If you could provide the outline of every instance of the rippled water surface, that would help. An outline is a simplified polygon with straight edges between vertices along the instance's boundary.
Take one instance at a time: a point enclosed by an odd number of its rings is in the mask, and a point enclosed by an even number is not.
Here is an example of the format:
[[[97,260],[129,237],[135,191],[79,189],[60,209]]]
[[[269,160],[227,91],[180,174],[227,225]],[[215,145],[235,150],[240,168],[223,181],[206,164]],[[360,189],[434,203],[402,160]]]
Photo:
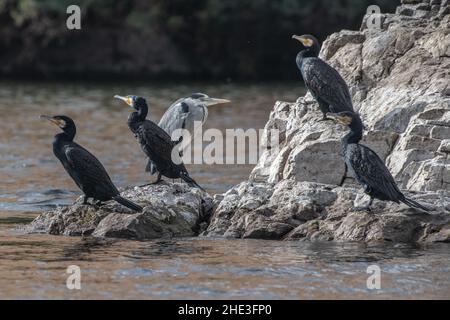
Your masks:
[[[147,183],[152,178],[144,173],[145,159],[125,123],[130,109],[111,98],[115,94],[134,94],[146,96],[151,106],[151,117],[158,120],[169,104],[178,98],[201,90],[212,96],[231,99],[233,103],[227,106],[211,108],[207,124],[208,128],[263,128],[275,101],[279,99],[292,101],[304,91],[295,84],[245,85],[221,84],[166,85],[105,84],[37,83],[0,83],[0,108],[2,123],[0,129],[0,298],[204,298],[209,299],[224,298],[292,299],[307,298],[450,298],[450,246],[445,244],[428,247],[402,246],[368,246],[357,244],[345,244],[204,239],[160,240],[143,242],[61,237],[24,234],[17,228],[29,222],[40,212],[56,206],[71,203],[80,193],[51,152],[51,140],[58,129],[37,118],[41,114],[67,114],[74,118],[78,126],[77,141],[92,151],[104,164],[118,186]],[[211,193],[221,193],[248,176],[252,165],[230,166],[194,166],[187,166],[192,176]],[[79,265],[82,273],[82,288],[79,292],[66,289],[66,268],[70,265]],[[367,290],[367,268],[371,265],[378,265],[382,271],[382,291]]]

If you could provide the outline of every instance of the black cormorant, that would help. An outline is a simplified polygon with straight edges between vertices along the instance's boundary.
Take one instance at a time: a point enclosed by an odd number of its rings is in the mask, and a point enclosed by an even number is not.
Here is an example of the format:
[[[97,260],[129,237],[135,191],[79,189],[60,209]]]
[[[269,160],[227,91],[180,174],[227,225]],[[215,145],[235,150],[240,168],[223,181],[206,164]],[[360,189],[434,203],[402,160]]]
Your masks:
[[[320,50],[320,46],[318,40],[314,37],[310,35],[306,35],[298,36],[294,35],[293,38],[301,42],[304,47],[304,49],[298,53],[296,60],[297,65],[301,73],[306,86],[317,101],[323,114],[323,120],[328,120],[326,113],[336,113],[346,111],[353,111],[352,99],[347,85],[345,81],[335,69],[318,57]]]
[[[161,181],[162,176],[173,179],[181,178],[191,186],[204,190],[189,175],[179,156],[178,146],[178,142],[173,141],[167,132],[151,121],[146,119],[148,112],[148,106],[145,99],[141,97],[130,95],[125,97],[116,95],[115,98],[120,99],[137,111],[131,113],[128,119],[128,126],[135,136],[144,152],[155,166],[158,173],[157,180],[153,183],[155,184]]]
[[[106,201],[113,200],[133,210],[140,212],[144,209],[142,207],[120,196],[118,189],[114,185],[105,169],[98,159],[88,151],[73,141],[76,134],[76,127],[74,121],[70,118],[66,116],[48,116],[42,115],[41,118],[46,119],[61,128],[63,132],[56,135],[53,144],[53,151],[55,155],[60,161],[67,172],[72,178],[77,185],[85,193],[83,204],[88,204],[88,199],[92,198],[99,201]]]
[[[359,143],[362,138],[363,129],[363,125],[359,115],[353,112],[346,111],[335,114],[328,114],[328,116],[335,121],[350,128],[350,132],[342,140],[342,155],[347,166],[356,179],[365,189],[365,193],[370,196],[370,201],[367,207],[357,209],[360,210],[366,210],[370,211],[374,198],[384,201],[392,201],[396,203],[402,202],[410,207],[417,208],[426,211],[430,211],[430,209],[422,205],[411,199],[406,198],[399,189],[394,179],[385,164],[373,150]]]
[[[225,99],[213,98],[203,93],[195,93],[187,97],[182,98],[174,102],[163,115],[158,125],[167,132],[173,141],[180,141],[181,136],[181,129],[187,130],[190,134],[190,141],[183,140],[183,146],[187,147],[194,138],[194,135],[199,132],[198,127],[203,125],[206,121],[208,116],[208,107],[230,103],[230,101]],[[147,170],[152,174],[156,174],[156,168],[149,159]]]

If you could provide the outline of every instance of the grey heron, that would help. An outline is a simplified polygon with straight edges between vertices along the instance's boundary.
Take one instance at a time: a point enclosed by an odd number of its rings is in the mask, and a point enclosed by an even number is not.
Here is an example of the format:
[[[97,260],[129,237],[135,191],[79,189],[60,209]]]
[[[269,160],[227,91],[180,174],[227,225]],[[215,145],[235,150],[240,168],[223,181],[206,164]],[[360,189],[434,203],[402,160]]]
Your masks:
[[[174,102],[163,115],[158,125],[170,135],[173,141],[180,142],[182,135],[180,129],[186,129],[190,134],[190,141],[183,141],[183,146],[188,146],[194,137],[195,134],[199,132],[198,127],[203,125],[206,121],[208,116],[208,107],[230,103],[230,100],[210,97],[203,93],[195,93],[187,97],[182,98]],[[148,163],[146,171],[155,174],[157,170],[150,160]],[[184,150],[180,150],[181,153]]]

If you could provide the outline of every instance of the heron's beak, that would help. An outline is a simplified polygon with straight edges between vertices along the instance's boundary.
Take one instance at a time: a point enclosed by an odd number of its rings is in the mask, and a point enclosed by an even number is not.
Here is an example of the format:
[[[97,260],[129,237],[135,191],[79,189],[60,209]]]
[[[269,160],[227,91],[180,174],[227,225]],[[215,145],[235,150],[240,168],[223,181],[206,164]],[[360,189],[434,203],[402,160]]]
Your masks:
[[[294,35],[293,34],[292,38],[302,43],[305,47],[309,47],[313,45],[312,40],[309,39],[302,36]]]
[[[58,126],[59,127],[63,124],[58,120],[53,118],[53,117],[45,115],[40,115],[39,119],[44,119],[49,121]]]
[[[225,99],[211,98],[207,98],[204,102],[207,107],[217,105],[223,104],[227,104],[231,102],[230,100]]]
[[[114,98],[117,99],[124,101],[127,105],[132,106],[133,103],[131,98],[130,97],[126,97],[118,95],[115,95]]]

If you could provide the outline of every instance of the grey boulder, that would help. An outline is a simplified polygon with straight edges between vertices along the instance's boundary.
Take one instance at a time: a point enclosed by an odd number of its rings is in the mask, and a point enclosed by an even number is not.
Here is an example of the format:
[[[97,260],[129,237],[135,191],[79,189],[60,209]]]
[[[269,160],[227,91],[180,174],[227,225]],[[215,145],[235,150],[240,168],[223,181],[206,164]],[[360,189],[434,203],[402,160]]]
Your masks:
[[[26,227],[26,232],[36,232],[71,236],[90,235],[100,237],[122,238],[143,240],[147,239],[177,237],[187,237],[197,235],[205,225],[211,213],[213,201],[209,195],[198,189],[192,188],[184,184],[161,183],[156,185],[129,188],[122,192],[122,196],[134,201],[144,207],[143,213],[136,213],[112,200],[99,207],[94,205],[83,205],[81,196],[72,206],[60,207],[48,212],[42,213],[32,223]]]

